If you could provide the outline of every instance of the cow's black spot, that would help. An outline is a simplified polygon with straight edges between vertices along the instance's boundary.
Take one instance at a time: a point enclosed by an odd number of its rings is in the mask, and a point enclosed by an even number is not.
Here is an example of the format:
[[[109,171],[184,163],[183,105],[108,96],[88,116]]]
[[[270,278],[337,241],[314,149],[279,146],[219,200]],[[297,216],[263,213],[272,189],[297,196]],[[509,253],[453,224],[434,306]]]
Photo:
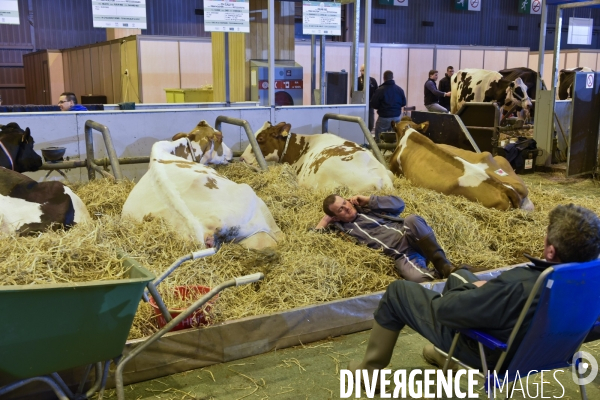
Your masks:
[[[476,85],[480,85],[482,82],[482,80],[481,80],[477,82]]]

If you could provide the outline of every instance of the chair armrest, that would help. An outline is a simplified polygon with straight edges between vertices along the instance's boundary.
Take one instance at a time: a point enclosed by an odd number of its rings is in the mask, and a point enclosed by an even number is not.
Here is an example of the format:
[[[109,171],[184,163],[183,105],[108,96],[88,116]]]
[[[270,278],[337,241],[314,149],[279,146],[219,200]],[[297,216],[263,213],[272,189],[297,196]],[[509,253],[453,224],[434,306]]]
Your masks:
[[[498,349],[505,352],[507,348],[507,344],[495,338],[488,334],[484,333],[480,331],[470,329],[468,330],[460,330],[460,333],[465,335],[481,343],[485,346],[493,350]]]

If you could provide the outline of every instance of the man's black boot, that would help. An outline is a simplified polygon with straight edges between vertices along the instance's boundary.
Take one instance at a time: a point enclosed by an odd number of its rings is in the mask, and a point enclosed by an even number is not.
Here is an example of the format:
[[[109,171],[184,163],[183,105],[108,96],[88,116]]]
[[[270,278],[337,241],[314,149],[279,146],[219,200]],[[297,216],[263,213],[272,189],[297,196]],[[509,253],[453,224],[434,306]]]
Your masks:
[[[447,259],[445,253],[441,247],[437,242],[435,235],[432,233],[416,241],[417,245],[421,253],[425,256],[428,261],[432,262],[435,269],[443,278],[447,278],[453,272],[458,269]]]

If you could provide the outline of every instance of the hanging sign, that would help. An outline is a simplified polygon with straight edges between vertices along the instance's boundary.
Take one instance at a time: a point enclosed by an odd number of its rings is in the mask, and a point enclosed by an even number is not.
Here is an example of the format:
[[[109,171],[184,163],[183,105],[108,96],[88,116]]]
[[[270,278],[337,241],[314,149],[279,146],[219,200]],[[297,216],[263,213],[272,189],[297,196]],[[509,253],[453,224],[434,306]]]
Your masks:
[[[224,32],[236,32],[250,33],[250,7],[249,0],[204,0],[204,13],[205,31]]]
[[[341,35],[341,3],[332,2],[303,1],[303,35],[326,35],[337,36]]]
[[[398,6],[408,6],[408,0],[379,0],[379,4],[381,5]]]
[[[458,10],[479,11],[481,11],[481,1],[483,0],[454,0],[455,2],[455,9]]]
[[[141,29],[147,29],[146,8],[146,0],[106,0],[100,1],[92,0],[93,23],[93,27],[98,28],[118,28]]]
[[[0,0],[0,24],[9,24],[18,25],[20,24],[19,15],[18,4],[18,0]]]
[[[518,0],[518,12],[524,14],[541,14],[542,6],[542,1],[544,0]]]

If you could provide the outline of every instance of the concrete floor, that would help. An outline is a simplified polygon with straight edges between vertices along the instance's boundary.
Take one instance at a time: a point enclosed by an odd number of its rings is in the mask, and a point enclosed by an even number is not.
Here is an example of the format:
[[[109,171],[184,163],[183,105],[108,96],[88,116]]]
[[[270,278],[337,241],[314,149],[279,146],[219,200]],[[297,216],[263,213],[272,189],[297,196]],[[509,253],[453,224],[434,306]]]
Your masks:
[[[265,354],[227,363],[190,371],[128,386],[125,391],[127,399],[227,399],[237,400],[246,399],[340,399],[340,369],[346,367],[349,360],[362,358],[370,331],[366,331],[291,348],[273,351]],[[393,370],[404,369],[408,370],[432,368],[421,356],[423,346],[427,343],[420,335],[408,328],[402,331],[397,343],[390,367]],[[544,377],[543,396],[547,398],[580,399],[578,387],[572,382],[571,371],[556,374],[565,392],[551,374],[545,373]],[[517,384],[513,399],[541,398],[540,387],[540,374],[530,379],[529,385],[523,380],[523,389]],[[600,375],[586,387],[589,399],[600,399]],[[600,341],[587,343],[583,349],[600,360]],[[117,398],[111,389],[104,398]],[[487,398],[478,385],[479,398]],[[466,392],[466,379],[462,378],[461,386]],[[362,390],[362,398],[368,398]],[[353,393],[351,398],[356,398]]]

